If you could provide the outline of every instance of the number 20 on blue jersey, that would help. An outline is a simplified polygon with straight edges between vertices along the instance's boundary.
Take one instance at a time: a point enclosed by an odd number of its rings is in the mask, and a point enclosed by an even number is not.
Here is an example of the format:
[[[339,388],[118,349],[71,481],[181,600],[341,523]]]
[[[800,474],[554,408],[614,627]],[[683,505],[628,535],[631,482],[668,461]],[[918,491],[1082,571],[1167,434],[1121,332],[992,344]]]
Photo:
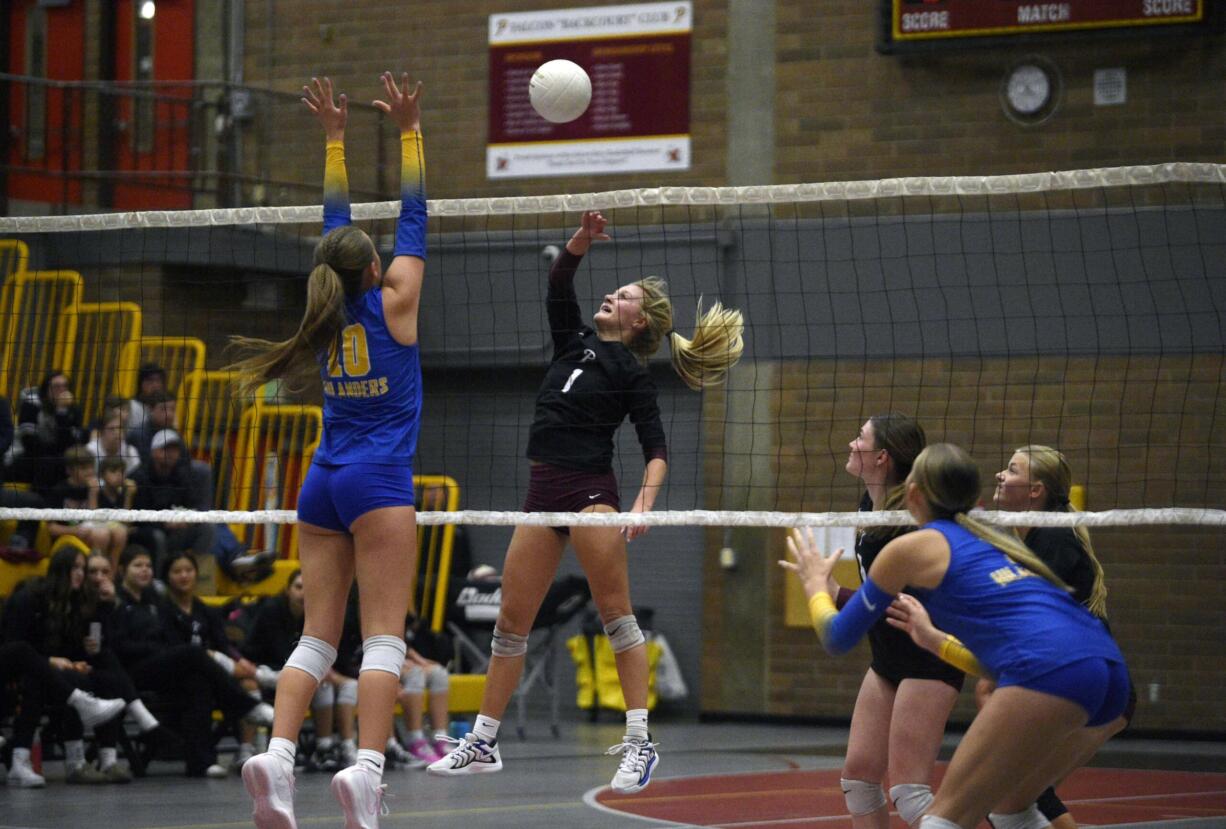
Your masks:
[[[341,336],[340,361],[337,360],[337,352],[333,351],[329,361],[329,377],[362,377],[368,374],[371,368],[366,332],[362,324],[352,324],[343,329]]]

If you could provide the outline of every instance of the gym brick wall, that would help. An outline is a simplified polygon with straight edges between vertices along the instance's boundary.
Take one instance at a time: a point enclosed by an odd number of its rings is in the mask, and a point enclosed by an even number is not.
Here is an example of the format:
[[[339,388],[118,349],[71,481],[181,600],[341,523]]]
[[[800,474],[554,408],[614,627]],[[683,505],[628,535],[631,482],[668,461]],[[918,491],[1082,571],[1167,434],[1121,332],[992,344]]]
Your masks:
[[[776,66],[775,107],[775,183],[947,174],[996,174],[1173,161],[1226,161],[1226,124],[1221,117],[1226,38],[1212,34],[1165,36],[1159,27],[1127,36],[1085,36],[902,56],[877,53],[879,6],[875,0],[777,0],[776,5]],[[491,13],[567,7],[556,0],[422,2],[408,5],[390,0],[352,0],[343,4],[303,0],[272,0],[247,4],[246,83],[294,93],[313,75],[329,74],[352,101],[366,104],[379,93],[378,72],[408,70],[426,82],[425,112],[431,198],[525,195],[676,185],[723,185],[736,159],[727,158],[726,126],[736,102],[727,101],[728,0],[694,0],[691,95],[692,169],[663,181],[656,174],[491,180],[485,178],[488,84],[487,18]],[[1063,101],[1052,118],[1040,126],[1022,127],[1004,117],[998,92],[1008,66],[1028,53],[1041,55],[1057,67],[1063,79]],[[285,112],[274,152],[258,158],[273,169],[273,177],[316,184],[323,159],[319,131],[306,113]],[[1122,106],[1094,107],[1092,85],[1094,68],[1126,67],[1128,102]],[[349,157],[354,186],[373,180],[374,140],[367,131],[351,137]],[[269,204],[301,195],[267,193]]]

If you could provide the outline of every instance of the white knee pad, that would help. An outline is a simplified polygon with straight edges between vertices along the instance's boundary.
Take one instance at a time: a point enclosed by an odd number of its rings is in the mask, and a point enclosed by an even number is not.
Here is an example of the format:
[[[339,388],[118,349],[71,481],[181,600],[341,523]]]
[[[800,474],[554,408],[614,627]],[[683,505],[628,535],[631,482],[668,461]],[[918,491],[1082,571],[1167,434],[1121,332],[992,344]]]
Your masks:
[[[919,829],[963,829],[958,824],[943,818],[931,815],[926,815],[921,818]]]
[[[404,692],[412,694],[420,694],[424,692],[426,684],[425,674],[421,666],[413,665],[404,672],[401,676],[401,687]]]
[[[318,708],[330,708],[334,705],[336,698],[336,694],[335,687],[329,682],[321,682],[317,688],[312,700],[312,706]]]
[[[604,626],[604,630],[609,639],[613,652],[620,653],[645,643],[645,638],[638,625],[635,615],[626,615],[615,619]]]
[[[895,808],[906,823],[913,827],[917,826],[920,819],[931,805],[934,799],[930,785],[923,784],[900,784],[891,787],[889,792]]]
[[[503,657],[516,657],[526,655],[528,646],[528,637],[503,631],[495,625],[491,645],[491,651],[494,656]]]
[[[1043,816],[1036,805],[1032,804],[1028,809],[1015,813],[990,813],[988,817],[989,823],[996,829],[1043,829],[1051,825],[1047,818]]]
[[[336,648],[324,641],[314,637],[303,635],[294,650],[285,664],[286,668],[295,668],[304,672],[313,677],[319,683],[338,657]]]
[[[433,666],[425,675],[425,680],[426,688],[433,694],[446,693],[449,688],[449,676],[446,670],[440,666]]]
[[[407,650],[406,642],[402,637],[391,635],[376,635],[363,640],[363,657],[359,673],[374,670],[390,673],[399,679]]]
[[[356,706],[358,701],[358,681],[347,677],[346,676],[345,680],[337,684],[336,691],[336,703],[340,705],[345,705]]]
[[[840,781],[849,813],[854,816],[868,815],[887,805],[886,793],[880,784],[867,781],[841,778]]]

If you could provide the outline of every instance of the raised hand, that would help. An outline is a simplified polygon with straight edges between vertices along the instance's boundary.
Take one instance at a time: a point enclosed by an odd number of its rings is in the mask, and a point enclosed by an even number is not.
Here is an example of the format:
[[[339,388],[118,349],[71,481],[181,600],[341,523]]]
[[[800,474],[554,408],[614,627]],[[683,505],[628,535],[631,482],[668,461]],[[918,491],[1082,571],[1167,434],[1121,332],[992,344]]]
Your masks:
[[[604,231],[609,221],[598,211],[588,211],[582,214],[580,226],[567,244],[567,249],[573,254],[581,256],[586,253],[592,241],[608,241],[611,237]]]
[[[394,120],[402,132],[420,131],[420,100],[422,92],[422,84],[419,80],[411,88],[408,73],[402,73],[399,85],[391,72],[384,72],[380,77],[385,89],[386,100],[376,99],[372,104]]]
[[[792,561],[779,560],[781,567],[797,574],[801,581],[806,593],[810,597],[819,592],[829,592],[834,568],[844,551],[841,547],[828,555],[823,554],[817,547],[812,528],[806,527],[797,527],[792,530],[787,540],[787,545]]]
[[[326,75],[323,79],[313,78],[310,86],[304,85],[302,101],[322,125],[328,141],[343,141],[347,117],[347,96],[342,93],[339,97],[339,103],[334,101],[332,81]]]

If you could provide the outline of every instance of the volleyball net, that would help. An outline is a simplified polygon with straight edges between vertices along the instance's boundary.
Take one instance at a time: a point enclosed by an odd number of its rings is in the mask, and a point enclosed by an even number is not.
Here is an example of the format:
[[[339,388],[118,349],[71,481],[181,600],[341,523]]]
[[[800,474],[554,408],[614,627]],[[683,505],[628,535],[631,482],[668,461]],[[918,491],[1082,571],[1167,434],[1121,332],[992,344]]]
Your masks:
[[[1026,518],[1033,524],[1226,523],[1226,375],[1222,332],[1226,318],[1226,167],[1206,164],[1172,164],[1014,176],[930,178],[735,188],[664,188],[556,196],[432,201],[419,331],[426,398],[414,472],[451,476],[462,488],[460,511],[420,516],[422,523],[785,526],[805,523],[853,526],[907,521],[902,513],[855,514],[858,482],[845,472],[849,442],[870,415],[899,411],[918,418],[930,442],[949,441],[966,448],[982,467],[984,505],[990,507],[993,477],[1017,447],[1039,443],[1060,449],[1069,460],[1087,513]],[[253,399],[235,397],[225,344],[235,334],[283,340],[298,327],[321,214],[318,205],[221,210],[0,218],[2,392],[20,421],[20,407],[52,370],[65,372],[84,428],[101,427],[109,403],[141,394],[142,366],[159,365],[172,403],[167,422],[208,477],[207,496],[179,520],[259,525],[293,522],[297,491],[322,430],[319,387],[294,393],[270,384]],[[593,246],[575,281],[585,316],[618,286],[650,274],[667,279],[678,333],[691,335],[697,307],[717,299],[745,312],[745,353],[724,385],[696,394],[671,373],[666,345],[650,363],[669,444],[669,478],[650,516],[531,516],[519,511],[528,484],[524,455],[536,390],[552,353],[544,300],[548,265],[588,208],[605,212],[613,241]],[[642,480],[643,459],[629,424],[618,433],[614,465],[628,505]],[[399,202],[355,204],[354,219],[388,256]],[[5,481],[22,480],[22,438],[36,423],[20,424],[6,458]],[[48,518],[50,513],[0,508],[0,519]],[[108,512],[94,517],[143,522],[150,513]]]

